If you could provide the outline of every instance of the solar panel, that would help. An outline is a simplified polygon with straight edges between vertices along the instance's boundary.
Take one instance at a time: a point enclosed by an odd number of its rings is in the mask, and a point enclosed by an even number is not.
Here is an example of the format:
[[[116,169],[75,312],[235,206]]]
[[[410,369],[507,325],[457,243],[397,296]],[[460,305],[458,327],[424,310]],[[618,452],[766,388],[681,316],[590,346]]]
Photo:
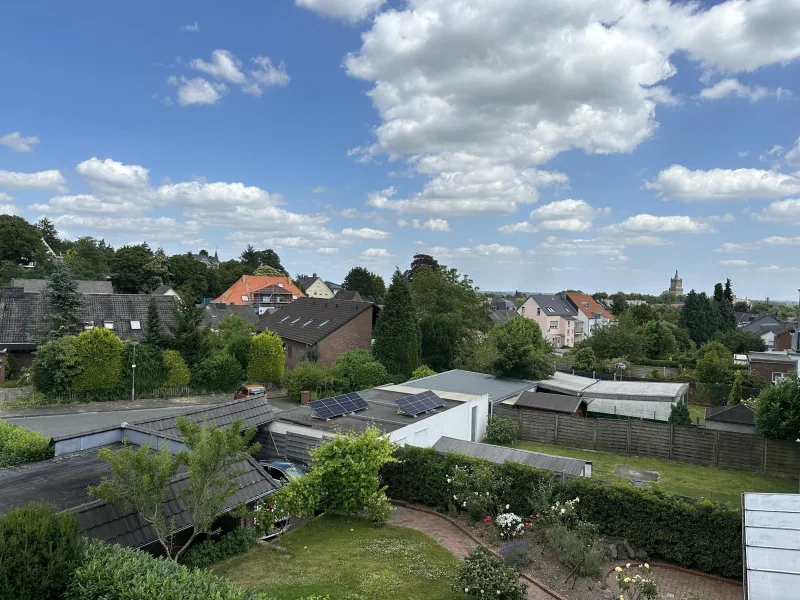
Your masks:
[[[365,409],[369,407],[368,403],[357,393],[349,393],[338,396],[316,401],[309,402],[309,405],[317,416],[322,419],[328,419]]]
[[[399,409],[410,416],[414,416],[439,408],[443,407],[447,404],[436,393],[430,390],[427,390],[418,394],[403,397],[395,401]]]

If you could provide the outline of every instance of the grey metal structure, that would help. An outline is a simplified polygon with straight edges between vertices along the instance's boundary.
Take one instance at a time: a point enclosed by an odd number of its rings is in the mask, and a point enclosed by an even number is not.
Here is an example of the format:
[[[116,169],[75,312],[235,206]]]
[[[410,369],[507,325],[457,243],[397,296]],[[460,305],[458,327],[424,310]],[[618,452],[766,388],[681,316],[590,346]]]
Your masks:
[[[519,397],[513,405],[517,407],[526,408],[568,414],[574,414],[578,412],[582,404],[586,404],[587,400],[574,396],[541,392],[525,391]]]
[[[796,600],[800,595],[800,494],[744,493],[742,499],[744,560],[743,564],[744,600]]]
[[[536,382],[536,390],[552,391],[576,396],[598,380],[556,371],[553,376],[549,379]]]
[[[625,400],[598,398],[584,398],[588,401],[587,416],[614,417],[624,417],[668,423],[669,416],[675,403],[670,402],[635,400]]]
[[[517,396],[526,390],[536,386],[534,381],[500,378],[490,375],[463,370],[456,369],[403,383],[403,386],[435,391],[461,393],[476,396],[487,394],[492,403],[497,403],[509,398]]]
[[[557,456],[475,442],[465,441],[443,436],[432,447],[441,454],[454,453],[487,460],[499,464],[510,461],[561,474],[566,478],[579,476],[586,477],[591,477],[592,463],[588,461]]]

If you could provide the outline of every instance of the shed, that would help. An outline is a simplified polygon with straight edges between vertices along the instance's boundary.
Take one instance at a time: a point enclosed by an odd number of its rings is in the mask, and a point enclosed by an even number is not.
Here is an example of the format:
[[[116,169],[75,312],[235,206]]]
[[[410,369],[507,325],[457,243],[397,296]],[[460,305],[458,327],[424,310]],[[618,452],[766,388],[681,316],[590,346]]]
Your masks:
[[[647,421],[658,422],[668,422],[671,410],[675,403],[655,401],[610,399],[600,398],[588,398],[587,416],[601,418],[630,418]]]
[[[535,387],[536,383],[532,381],[502,378],[491,375],[457,369],[406,382],[402,385],[407,387],[459,393],[473,395],[480,395],[487,394],[492,403],[497,403],[511,398],[515,398],[524,391]]]
[[[537,392],[528,390],[522,393],[514,404],[518,409],[573,415],[585,417],[587,412],[587,402],[582,398],[575,396]]]
[[[718,406],[706,408],[706,414],[705,419],[707,428],[744,433],[758,434],[754,419],[754,410],[746,405],[739,404],[731,406]]]
[[[592,470],[592,462],[583,460],[563,457],[482,443],[465,441],[443,436],[432,447],[441,454],[454,453],[487,460],[496,464],[501,464],[507,461],[515,462],[540,469],[563,474],[566,478],[580,476],[590,478]]]

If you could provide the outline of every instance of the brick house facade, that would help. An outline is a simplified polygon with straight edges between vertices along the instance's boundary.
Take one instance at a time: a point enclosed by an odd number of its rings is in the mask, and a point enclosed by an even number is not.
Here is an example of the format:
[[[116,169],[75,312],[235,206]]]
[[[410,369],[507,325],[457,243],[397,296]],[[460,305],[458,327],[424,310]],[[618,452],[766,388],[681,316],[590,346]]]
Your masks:
[[[797,371],[800,360],[800,355],[788,353],[752,352],[748,354],[748,365],[751,371],[759,375],[766,381],[768,385],[773,385],[791,371]]]

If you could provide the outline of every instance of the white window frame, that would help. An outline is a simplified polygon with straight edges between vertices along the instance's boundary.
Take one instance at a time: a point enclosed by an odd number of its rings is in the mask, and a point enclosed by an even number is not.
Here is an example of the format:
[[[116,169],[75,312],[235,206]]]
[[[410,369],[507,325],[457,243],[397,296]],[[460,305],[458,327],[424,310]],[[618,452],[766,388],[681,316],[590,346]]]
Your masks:
[[[775,384],[779,382],[781,380],[787,377],[788,373],[784,372],[773,372],[772,375],[772,383]]]
[[[130,322],[132,331],[133,330],[140,330],[142,329],[141,325],[141,321],[137,320],[131,320]]]
[[[111,321],[104,320],[103,325],[105,329],[114,330],[114,323],[115,322]]]
[[[549,321],[549,330],[556,330],[559,328],[558,325],[558,320],[554,321]]]

